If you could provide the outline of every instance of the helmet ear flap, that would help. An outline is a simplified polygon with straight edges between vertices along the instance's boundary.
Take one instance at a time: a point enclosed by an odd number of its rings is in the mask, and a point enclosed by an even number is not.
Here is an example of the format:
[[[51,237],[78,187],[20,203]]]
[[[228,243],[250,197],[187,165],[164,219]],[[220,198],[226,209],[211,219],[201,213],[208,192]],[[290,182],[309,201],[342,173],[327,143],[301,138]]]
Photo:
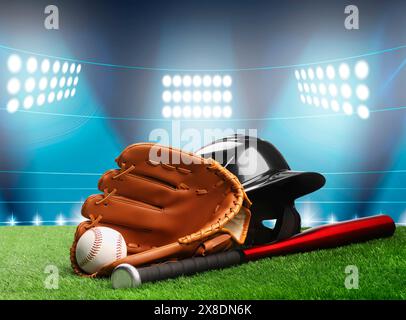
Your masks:
[[[294,235],[299,233],[301,228],[301,220],[300,215],[292,203],[292,204],[284,207],[284,211],[281,217],[277,222],[277,226],[274,227],[280,229],[277,233],[276,241],[286,239]]]
[[[248,233],[245,243],[247,245],[252,245],[263,244],[281,240],[289,238],[299,233],[301,228],[301,220],[300,215],[292,203],[278,208],[276,206],[272,213],[279,212],[278,217],[273,228],[266,227],[263,223],[265,216],[260,217],[252,216]]]

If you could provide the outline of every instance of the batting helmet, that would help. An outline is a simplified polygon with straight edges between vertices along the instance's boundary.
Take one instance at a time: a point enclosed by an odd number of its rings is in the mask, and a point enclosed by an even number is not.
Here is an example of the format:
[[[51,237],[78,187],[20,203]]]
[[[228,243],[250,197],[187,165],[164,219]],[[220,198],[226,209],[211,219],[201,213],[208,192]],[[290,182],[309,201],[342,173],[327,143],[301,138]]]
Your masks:
[[[325,183],[325,178],[321,174],[314,172],[302,172],[292,171],[281,153],[270,143],[255,137],[240,135],[233,135],[215,141],[198,150],[196,153],[206,158],[213,158],[219,162],[238,177],[252,203],[251,210],[252,214],[250,226],[247,237],[246,244],[260,244],[288,238],[300,232],[300,216],[295,207],[294,202],[297,198],[312,192],[322,187]],[[276,220],[273,228],[264,226],[264,220]]]

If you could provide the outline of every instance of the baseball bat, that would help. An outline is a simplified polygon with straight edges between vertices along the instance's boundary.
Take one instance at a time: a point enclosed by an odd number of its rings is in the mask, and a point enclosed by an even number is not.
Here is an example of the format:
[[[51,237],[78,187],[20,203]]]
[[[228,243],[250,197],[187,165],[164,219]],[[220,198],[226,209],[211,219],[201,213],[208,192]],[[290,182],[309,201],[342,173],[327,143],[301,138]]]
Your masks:
[[[210,270],[219,269],[266,257],[271,257],[315,250],[336,247],[348,244],[361,242],[393,235],[396,227],[392,218],[386,215],[380,215],[376,216],[363,218],[331,224],[313,228],[305,231],[288,239],[272,243],[245,249],[236,249],[229,251],[210,255],[202,257],[195,257],[173,262],[164,263],[142,268],[136,268],[127,264],[120,265],[116,267],[112,274],[112,283],[114,288],[120,288],[137,287],[143,283],[157,281],[177,277],[183,275],[189,275]]]

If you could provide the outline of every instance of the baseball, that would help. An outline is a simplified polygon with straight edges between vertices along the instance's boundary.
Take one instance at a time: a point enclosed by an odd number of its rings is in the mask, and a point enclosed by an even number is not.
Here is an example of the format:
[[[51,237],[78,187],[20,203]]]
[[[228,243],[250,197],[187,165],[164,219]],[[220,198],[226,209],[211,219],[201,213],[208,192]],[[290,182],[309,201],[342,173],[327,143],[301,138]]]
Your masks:
[[[92,274],[98,271],[104,266],[124,257],[127,255],[127,249],[125,241],[123,237],[120,233],[113,229],[105,227],[96,227],[91,229],[90,229],[83,234],[78,241],[76,248],[76,260],[80,268],[88,274]]]

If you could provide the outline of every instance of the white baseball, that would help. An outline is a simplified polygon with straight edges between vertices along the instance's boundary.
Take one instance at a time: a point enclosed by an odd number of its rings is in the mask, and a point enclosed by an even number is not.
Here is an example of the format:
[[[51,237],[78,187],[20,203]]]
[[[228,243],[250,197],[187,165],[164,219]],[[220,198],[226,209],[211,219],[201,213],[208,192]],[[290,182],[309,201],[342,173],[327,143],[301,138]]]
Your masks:
[[[98,271],[104,266],[124,257],[127,255],[127,249],[125,241],[123,237],[120,233],[113,229],[105,227],[96,227],[88,230],[79,238],[76,248],[76,260],[80,268],[88,274],[92,274]]]

